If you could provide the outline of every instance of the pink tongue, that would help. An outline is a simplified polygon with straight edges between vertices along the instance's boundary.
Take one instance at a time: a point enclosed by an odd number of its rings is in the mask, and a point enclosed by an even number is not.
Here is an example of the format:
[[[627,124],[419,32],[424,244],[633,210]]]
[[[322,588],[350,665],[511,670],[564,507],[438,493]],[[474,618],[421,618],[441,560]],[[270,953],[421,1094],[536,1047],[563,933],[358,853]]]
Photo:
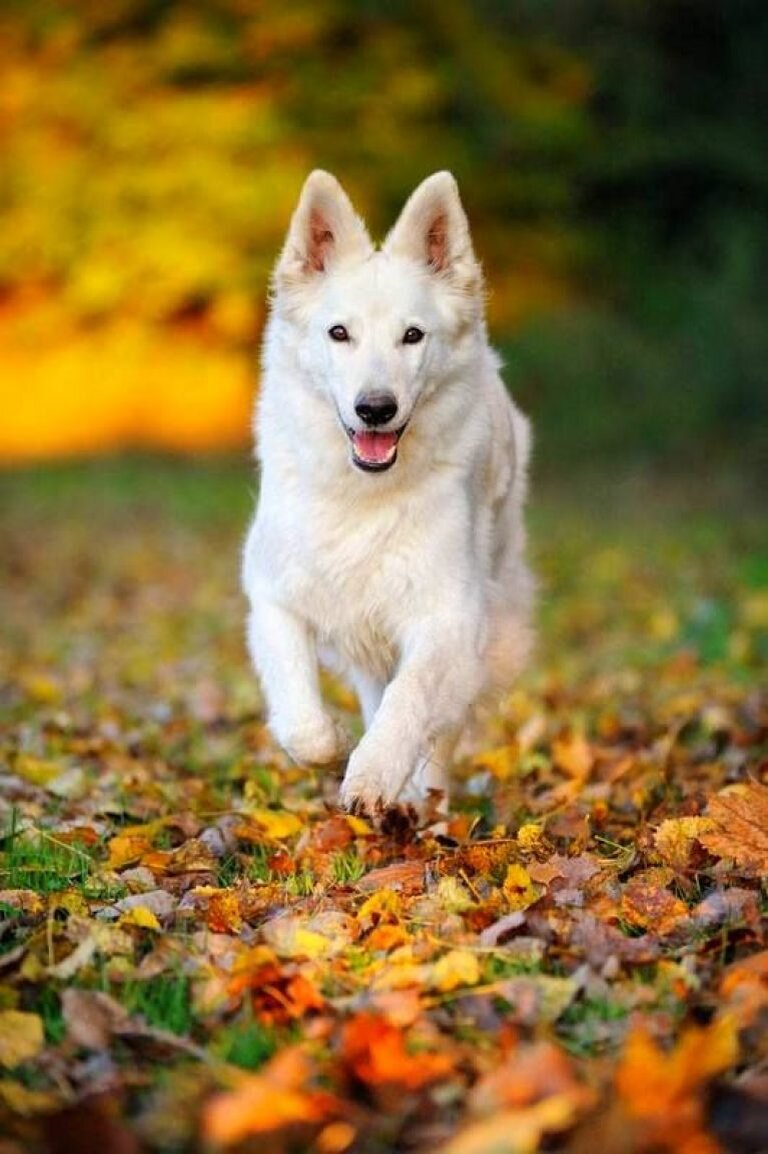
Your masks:
[[[354,433],[353,444],[357,457],[364,462],[380,464],[389,460],[397,443],[397,434],[393,432],[362,431]]]

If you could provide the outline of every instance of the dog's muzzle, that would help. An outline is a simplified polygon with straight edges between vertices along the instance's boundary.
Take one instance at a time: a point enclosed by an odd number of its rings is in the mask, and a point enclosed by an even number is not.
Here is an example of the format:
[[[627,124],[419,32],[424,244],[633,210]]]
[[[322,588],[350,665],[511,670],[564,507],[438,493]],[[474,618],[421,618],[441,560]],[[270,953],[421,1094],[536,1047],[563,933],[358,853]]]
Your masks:
[[[392,467],[397,459],[398,444],[407,423],[396,430],[384,431],[373,429],[355,430],[345,426],[345,430],[351,443],[353,463],[360,469],[367,472],[382,472]]]

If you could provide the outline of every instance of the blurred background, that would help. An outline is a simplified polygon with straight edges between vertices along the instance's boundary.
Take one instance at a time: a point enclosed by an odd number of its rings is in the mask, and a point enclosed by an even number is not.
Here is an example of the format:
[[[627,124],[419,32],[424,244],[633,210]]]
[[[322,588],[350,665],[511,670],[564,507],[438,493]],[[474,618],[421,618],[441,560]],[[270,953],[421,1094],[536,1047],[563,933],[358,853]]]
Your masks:
[[[430,171],[447,166],[457,174],[487,274],[492,337],[504,352],[507,382],[537,423],[540,458],[556,471],[613,459],[699,470],[717,461],[756,477],[768,414],[768,7],[760,0],[515,0],[86,0],[4,0],[0,14],[0,398],[0,462],[4,464],[147,447],[184,451],[239,449],[246,445],[267,279],[303,179],[318,164],[337,173],[379,237],[387,230],[411,188]]]

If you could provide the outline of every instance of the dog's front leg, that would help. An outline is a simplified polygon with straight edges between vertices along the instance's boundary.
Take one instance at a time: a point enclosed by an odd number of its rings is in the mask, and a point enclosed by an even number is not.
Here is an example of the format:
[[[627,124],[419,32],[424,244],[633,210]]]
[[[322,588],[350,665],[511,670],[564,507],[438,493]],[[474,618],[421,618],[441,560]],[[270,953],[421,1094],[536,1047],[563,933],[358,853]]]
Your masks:
[[[470,618],[465,622],[452,624],[443,620],[426,622],[411,634],[404,648],[399,670],[387,688],[370,727],[351,756],[341,790],[341,802],[348,807],[360,805],[369,810],[395,802],[434,739],[461,728],[467,712],[482,685],[481,629],[478,621]]]
[[[322,765],[341,761],[349,750],[349,739],[345,732],[325,710],[319,688],[317,656],[312,632],[307,622],[263,592],[252,596],[252,606],[248,630],[249,650],[260,677],[268,708],[270,727],[279,743],[294,760],[300,763]]]

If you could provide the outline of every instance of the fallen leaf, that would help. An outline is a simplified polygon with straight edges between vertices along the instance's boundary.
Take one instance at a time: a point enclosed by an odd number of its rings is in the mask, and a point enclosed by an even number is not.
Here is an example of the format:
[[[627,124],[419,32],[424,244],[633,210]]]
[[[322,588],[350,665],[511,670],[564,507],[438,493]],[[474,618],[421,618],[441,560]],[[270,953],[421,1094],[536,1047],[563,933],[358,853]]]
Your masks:
[[[119,925],[124,926],[137,926],[141,928],[157,931],[161,931],[161,926],[155,913],[145,904],[139,904],[132,907],[122,914],[119,920]]]
[[[768,951],[763,951],[731,964],[725,971],[720,984],[720,996],[741,1028],[750,1026],[768,1006]]]
[[[622,919],[629,925],[653,931],[657,934],[663,935],[672,930],[688,916],[688,909],[685,903],[653,880],[639,876],[631,878],[623,890],[619,908]]]
[[[53,1091],[33,1089],[19,1082],[3,1079],[0,1083],[0,1102],[7,1107],[11,1114],[24,1117],[33,1117],[46,1114],[58,1108],[61,1103],[61,1096]]]
[[[142,854],[140,862],[154,873],[167,874],[175,876],[200,872],[211,873],[216,871],[217,861],[208,844],[198,838],[190,838],[175,849],[170,851],[150,850]]]
[[[345,1025],[342,1032],[342,1056],[345,1063],[357,1079],[371,1086],[395,1084],[410,1090],[417,1090],[449,1074],[454,1066],[448,1055],[421,1051],[417,1054],[409,1054],[404,1033],[382,1017],[361,1013]]]
[[[685,870],[691,863],[691,858],[697,843],[701,843],[701,836],[715,828],[715,822],[710,818],[695,816],[666,819],[658,827],[654,836],[654,845],[662,861],[676,870]]]
[[[714,829],[701,834],[699,839],[705,847],[718,857],[730,859],[750,876],[764,876],[768,871],[768,787],[754,780],[750,780],[744,784],[728,788],[710,799],[707,809],[707,814],[714,824]]]
[[[403,861],[371,871],[363,876],[357,883],[357,888],[365,892],[387,888],[397,890],[401,890],[411,893],[418,892],[424,888],[424,864],[417,861]]]
[[[738,1057],[738,1044],[734,1020],[723,1015],[705,1028],[690,1027],[684,1031],[673,1050],[665,1054],[642,1025],[635,1026],[628,1038],[615,1075],[616,1089],[626,1113],[643,1125],[642,1149],[658,1147],[676,1154],[720,1154],[720,1145],[707,1133],[704,1091],[713,1078],[733,1065]]]
[[[292,837],[300,832],[303,828],[301,819],[293,813],[266,809],[258,809],[250,812],[247,816],[247,820],[235,827],[233,832],[239,839],[251,842],[261,843],[267,840],[271,841],[282,840]]]
[[[152,844],[147,836],[123,833],[111,838],[108,844],[108,857],[105,869],[118,871],[130,866],[138,864],[145,853],[151,851]]]
[[[61,997],[62,1014],[70,1041],[76,1046],[95,1051],[105,1050],[109,1048],[111,1038],[116,1028],[127,1023],[129,1018],[128,1012],[110,996],[100,991],[69,988],[63,991]]]
[[[584,735],[574,731],[568,731],[553,741],[552,746],[552,757],[556,766],[569,776],[578,780],[583,780],[588,776],[594,763],[594,755],[591,747]]]
[[[543,888],[534,884],[530,875],[526,868],[518,864],[510,864],[507,869],[506,875],[503,883],[502,890],[508,906],[511,911],[525,910],[537,901],[544,892]]]
[[[270,1062],[261,1073],[243,1077],[234,1089],[214,1096],[202,1109],[202,1132],[207,1141],[223,1145],[231,1145],[253,1135],[263,1135],[296,1124],[315,1124],[327,1120],[334,1110],[335,1103],[330,1095],[306,1090],[305,1086],[309,1076],[309,1067],[303,1056],[295,1048],[283,1052]]]
[[[479,961],[476,954],[468,950],[452,950],[439,959],[432,967],[432,985],[439,991],[446,992],[461,988],[475,985],[480,981],[481,973]]]
[[[46,909],[45,902],[35,891],[27,889],[7,889],[0,891],[0,910],[4,907],[11,909],[26,920],[37,921],[45,915]]]
[[[532,1154],[541,1149],[541,1142],[546,1135],[560,1132],[572,1126],[578,1115],[578,1108],[568,1095],[557,1095],[520,1109],[505,1111],[490,1118],[474,1122],[462,1130],[442,1148],[441,1154]]]
[[[7,1069],[12,1069],[36,1057],[44,1045],[44,1032],[42,1020],[37,1014],[14,1010],[0,1011],[0,1064]]]

